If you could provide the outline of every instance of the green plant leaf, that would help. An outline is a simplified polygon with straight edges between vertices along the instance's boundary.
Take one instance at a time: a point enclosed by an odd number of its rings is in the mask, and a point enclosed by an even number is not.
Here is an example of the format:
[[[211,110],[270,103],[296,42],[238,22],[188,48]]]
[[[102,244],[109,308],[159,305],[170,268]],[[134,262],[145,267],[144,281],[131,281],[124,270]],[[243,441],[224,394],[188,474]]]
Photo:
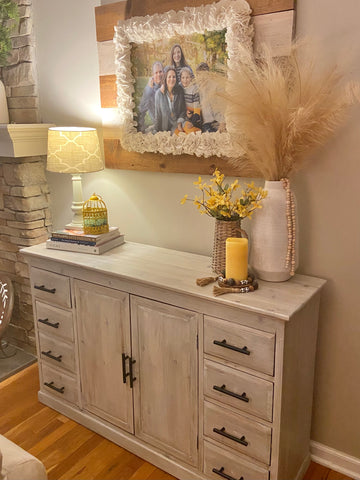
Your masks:
[[[7,63],[8,57],[12,49],[12,44],[10,36],[12,32],[16,29],[19,21],[19,12],[17,3],[13,0],[0,0],[0,66],[5,66]],[[12,23],[11,20],[15,20]]]

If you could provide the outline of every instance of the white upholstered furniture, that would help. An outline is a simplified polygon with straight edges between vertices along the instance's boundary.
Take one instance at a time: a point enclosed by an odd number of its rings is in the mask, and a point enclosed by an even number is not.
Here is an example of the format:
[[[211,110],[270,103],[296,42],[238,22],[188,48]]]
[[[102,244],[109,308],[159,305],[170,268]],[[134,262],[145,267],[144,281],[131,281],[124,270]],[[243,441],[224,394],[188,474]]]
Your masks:
[[[0,434],[0,480],[47,480],[47,476],[45,468],[42,462]]]
[[[21,250],[29,262],[36,323],[40,373],[40,401],[88,427],[181,479],[289,480],[302,477],[309,462],[309,446],[319,295],[324,280],[298,275],[284,283],[259,282],[259,289],[253,293],[213,296],[212,285],[197,287],[196,278],[210,275],[211,258],[145,245],[127,243],[99,256],[46,249],[44,244]]]

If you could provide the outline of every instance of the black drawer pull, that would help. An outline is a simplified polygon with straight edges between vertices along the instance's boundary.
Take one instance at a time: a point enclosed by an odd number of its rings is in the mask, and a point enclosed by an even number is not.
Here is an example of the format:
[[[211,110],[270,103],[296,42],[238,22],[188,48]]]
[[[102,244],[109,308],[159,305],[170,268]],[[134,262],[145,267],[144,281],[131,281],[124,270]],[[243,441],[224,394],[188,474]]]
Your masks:
[[[225,339],[221,341],[215,340],[213,342],[214,344],[232,350],[246,355],[250,355],[250,350],[248,350],[247,346],[242,347],[242,348],[234,346],[230,344],[229,345]]]
[[[64,386],[59,388],[55,386],[53,381],[49,382],[51,383],[45,382],[44,381],[44,385],[58,392],[59,393],[64,394],[65,387]]]
[[[47,319],[49,318],[44,318],[46,319],[38,319],[38,322],[42,323],[48,326],[55,328],[59,328],[59,322],[53,323],[52,323]]]
[[[233,477],[225,473],[224,472],[224,467],[221,467],[219,470],[215,468],[212,469],[212,473],[213,472],[224,478],[228,480],[238,480]],[[241,476],[239,480],[244,480],[243,476]]]
[[[51,350],[47,351],[42,351],[41,353],[46,356],[56,361],[61,362],[62,360],[62,355],[55,356],[51,354]]]
[[[49,289],[47,288],[43,285],[34,285],[34,288],[48,293],[55,294],[56,290],[56,288]]]
[[[213,428],[213,432],[230,439],[236,442],[241,444],[246,447],[247,445],[248,447],[248,442],[246,441],[245,436],[243,436],[240,438],[237,437],[230,434],[225,431],[225,427],[220,428],[222,429]]]
[[[213,389],[220,392],[236,398],[245,402],[249,402],[249,398],[247,397],[245,392],[244,392],[240,395],[231,391],[226,389],[226,385],[225,384],[220,387],[215,385],[214,384]]]

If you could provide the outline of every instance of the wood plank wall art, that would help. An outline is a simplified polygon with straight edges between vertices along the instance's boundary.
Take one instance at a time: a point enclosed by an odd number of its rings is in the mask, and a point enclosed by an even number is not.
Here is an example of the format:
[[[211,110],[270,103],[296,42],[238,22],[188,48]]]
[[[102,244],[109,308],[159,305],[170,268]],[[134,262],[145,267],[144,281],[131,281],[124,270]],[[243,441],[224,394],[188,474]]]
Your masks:
[[[115,67],[115,46],[113,42],[114,28],[118,21],[136,16],[152,15],[156,13],[163,13],[171,10],[180,11],[186,6],[198,7],[204,4],[212,4],[212,0],[126,0],[118,2],[95,7],[96,32],[98,45],[101,105],[102,111],[105,163],[107,168],[177,173],[211,174],[221,161],[221,170],[225,175],[236,176],[251,176],[257,173],[250,170],[244,171],[237,171],[224,160],[216,156],[207,158],[190,155],[165,155],[158,153],[145,153],[129,152],[121,148],[119,137],[119,129],[116,125],[117,97]],[[252,10],[252,19],[255,31],[254,48],[261,43],[268,43],[278,57],[288,53],[294,35],[295,15],[295,0],[247,0]]]

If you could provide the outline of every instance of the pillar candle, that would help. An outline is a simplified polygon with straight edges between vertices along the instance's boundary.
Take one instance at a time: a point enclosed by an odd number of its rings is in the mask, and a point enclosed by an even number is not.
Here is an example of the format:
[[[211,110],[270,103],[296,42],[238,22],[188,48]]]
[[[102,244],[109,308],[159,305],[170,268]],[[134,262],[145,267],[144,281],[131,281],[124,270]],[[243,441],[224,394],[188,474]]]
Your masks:
[[[235,280],[243,280],[247,279],[248,275],[248,239],[244,238],[226,238],[226,278],[232,278]]]

